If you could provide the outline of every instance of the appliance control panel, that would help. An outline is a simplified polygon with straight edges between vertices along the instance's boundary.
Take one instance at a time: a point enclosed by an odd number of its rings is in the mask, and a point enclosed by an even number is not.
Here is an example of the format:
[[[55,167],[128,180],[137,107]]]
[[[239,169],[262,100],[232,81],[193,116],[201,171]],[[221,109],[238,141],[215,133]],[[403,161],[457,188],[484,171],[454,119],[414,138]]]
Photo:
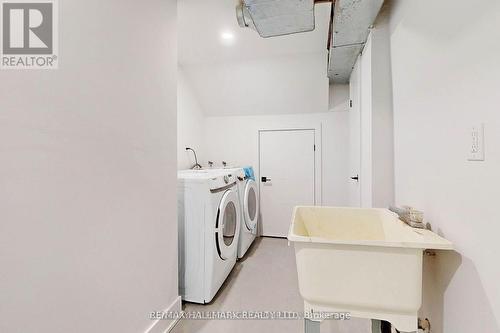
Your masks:
[[[227,173],[229,174],[220,175],[211,179],[210,180],[210,190],[215,190],[223,188],[236,182],[236,177],[237,176],[232,173]]]

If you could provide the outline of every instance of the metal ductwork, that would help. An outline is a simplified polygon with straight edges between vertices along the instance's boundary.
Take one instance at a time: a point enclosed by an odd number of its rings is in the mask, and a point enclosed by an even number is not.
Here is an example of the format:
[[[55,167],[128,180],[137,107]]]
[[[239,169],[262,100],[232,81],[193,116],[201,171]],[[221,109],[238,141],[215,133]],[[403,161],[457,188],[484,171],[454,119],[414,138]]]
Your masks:
[[[375,20],[383,4],[383,0],[336,0],[333,9],[333,16],[329,46],[328,77],[335,83],[349,83],[350,76],[358,56],[362,51],[369,35],[369,31]]]
[[[358,56],[362,52],[371,28],[385,0],[242,0],[235,10],[238,22],[241,27],[247,27],[255,30],[264,38],[311,31],[315,29],[314,3],[323,2],[332,2],[332,13],[327,47],[329,51],[328,62],[328,76],[331,82],[338,83],[348,83],[354,65]]]
[[[236,9],[236,15],[240,26],[252,28],[258,32],[260,36],[264,38],[291,34],[311,31],[315,29],[314,0],[242,0]]]

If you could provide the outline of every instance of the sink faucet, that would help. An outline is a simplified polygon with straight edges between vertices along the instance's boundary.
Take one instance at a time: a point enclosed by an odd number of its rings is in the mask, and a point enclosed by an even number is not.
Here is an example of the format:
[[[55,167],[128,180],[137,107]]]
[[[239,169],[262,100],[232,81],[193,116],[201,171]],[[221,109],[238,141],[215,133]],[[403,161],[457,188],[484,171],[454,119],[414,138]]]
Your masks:
[[[189,147],[186,147],[185,150],[188,151],[189,151],[189,150],[193,152],[195,160],[195,164],[190,168],[192,169],[202,169],[202,166],[198,163],[197,156],[195,150]]]

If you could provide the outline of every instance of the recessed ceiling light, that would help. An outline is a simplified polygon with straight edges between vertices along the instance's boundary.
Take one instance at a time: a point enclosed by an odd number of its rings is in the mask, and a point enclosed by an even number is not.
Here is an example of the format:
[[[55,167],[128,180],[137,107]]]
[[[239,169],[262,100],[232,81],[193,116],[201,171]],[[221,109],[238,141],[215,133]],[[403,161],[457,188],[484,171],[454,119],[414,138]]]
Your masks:
[[[224,31],[220,33],[221,42],[226,45],[231,45],[234,41],[235,37],[233,33],[229,31]]]
[[[234,39],[234,34],[230,32],[229,32],[225,31],[227,32],[222,32],[221,34],[221,38],[224,40],[230,40]]]

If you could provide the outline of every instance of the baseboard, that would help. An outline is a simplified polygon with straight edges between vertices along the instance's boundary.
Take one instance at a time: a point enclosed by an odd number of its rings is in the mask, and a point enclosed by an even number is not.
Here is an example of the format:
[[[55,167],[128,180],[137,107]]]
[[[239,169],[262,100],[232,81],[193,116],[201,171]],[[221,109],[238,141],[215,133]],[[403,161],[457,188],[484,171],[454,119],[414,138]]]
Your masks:
[[[175,326],[181,317],[179,316],[174,319],[159,319],[154,322],[149,329],[146,330],[145,333],[166,333],[171,331]],[[172,312],[176,312],[180,314],[182,311],[182,305],[181,298],[179,295],[170,306],[164,310],[164,313]]]

